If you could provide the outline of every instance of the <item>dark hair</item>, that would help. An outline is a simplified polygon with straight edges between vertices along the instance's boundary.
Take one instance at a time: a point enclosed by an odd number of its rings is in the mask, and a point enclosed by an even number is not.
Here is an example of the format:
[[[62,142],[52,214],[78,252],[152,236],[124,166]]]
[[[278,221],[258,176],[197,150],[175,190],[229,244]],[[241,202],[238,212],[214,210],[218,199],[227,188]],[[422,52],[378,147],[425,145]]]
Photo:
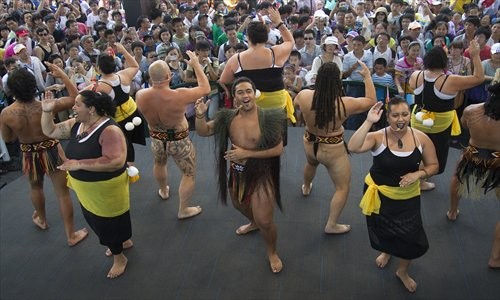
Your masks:
[[[452,49],[450,48],[464,49],[464,45],[463,41],[459,40],[455,40],[450,44],[449,48]]]
[[[380,57],[376,59],[375,60],[373,64],[374,66],[377,65],[383,65],[385,67],[387,66],[387,62],[385,58],[381,57]]]
[[[37,90],[37,86],[35,77],[31,72],[24,68],[18,68],[9,73],[7,84],[8,88],[16,99],[16,101],[23,102],[29,102],[33,100]]]
[[[315,34],[314,30],[310,29],[306,29],[304,32],[304,36],[306,34],[313,34],[311,35],[315,36]]]
[[[247,33],[248,39],[252,44],[266,43],[268,39],[268,29],[264,23],[256,21],[252,21],[248,26],[247,29]]]
[[[36,30],[36,34],[38,35],[43,32],[46,31],[48,33],[49,33],[48,28],[44,26],[45,27],[38,27]]]
[[[301,15],[299,18],[298,26],[300,27],[307,23],[310,19],[310,17],[305,15]]]
[[[247,45],[244,43],[241,42],[237,43],[234,47],[235,51],[238,52],[239,50],[243,50],[243,51],[248,49]]]
[[[333,126],[335,129],[336,123],[335,115],[337,114],[339,118],[346,115],[346,110],[342,98],[343,94],[342,83],[340,79],[340,71],[337,65],[331,61],[323,64],[319,69],[316,77],[313,98],[311,109],[316,111],[315,124],[320,130],[325,128],[328,132],[328,124],[333,121]],[[339,104],[339,102],[342,106],[342,111]]]
[[[116,10],[112,12],[111,17],[114,18],[114,16],[119,15],[122,17],[123,17],[120,11],[118,10]]]
[[[171,42],[172,40],[172,34],[169,29],[165,28],[162,28],[159,33],[159,35],[161,42],[164,42],[161,38],[162,33],[167,32],[170,34],[170,39],[167,41]]]
[[[224,53],[231,49],[235,50],[236,51],[234,46],[230,45],[229,43],[225,43],[224,46],[224,51],[223,49]]]
[[[292,50],[289,56],[289,57],[294,56],[298,57],[300,61],[301,57],[301,53],[297,50]]]
[[[497,84],[491,85],[488,89],[490,95],[487,101],[486,101],[484,105],[485,115],[497,121],[500,120],[500,83],[495,83]]]
[[[131,43],[131,49],[132,51],[136,48],[138,47],[142,49],[143,49],[145,45],[142,41],[137,41],[137,40]]]
[[[408,103],[403,97],[399,96],[396,96],[389,99],[387,106],[387,116],[389,116],[389,114],[391,111],[392,106],[398,105],[403,103],[407,105],[408,109],[410,108]]]
[[[236,86],[240,84],[246,82],[250,83],[255,93],[256,91],[256,87],[254,83],[250,78],[246,77],[242,76],[244,77],[238,77],[233,83],[231,87],[231,93],[233,97],[235,96]]]
[[[402,20],[405,19],[409,19],[411,23],[412,22],[416,20],[415,19],[414,15],[410,14],[403,14],[399,19],[399,28],[402,28]]]
[[[65,65],[65,63],[62,57],[59,53],[53,53],[55,54],[51,54],[48,58],[48,62],[51,63],[53,63],[55,59],[61,59],[61,60],[63,63],[63,69]]]
[[[480,25],[480,21],[479,17],[475,16],[469,16],[465,19],[464,24],[467,23],[473,24],[475,27],[479,27]]]
[[[106,75],[113,73],[116,69],[116,63],[113,57],[106,53],[101,53],[98,57],[97,64],[102,73]]]
[[[437,69],[444,70],[447,66],[448,59],[446,54],[442,47],[436,46],[429,50],[425,55],[423,59],[424,68],[427,69]]]
[[[300,29],[298,29],[294,31],[292,35],[294,39],[301,38],[305,37],[304,36],[304,31]]]
[[[378,43],[377,41],[379,36],[386,36],[388,40],[389,43],[391,39],[391,37],[388,33],[384,32],[380,32],[382,33],[378,33],[374,38],[374,42],[376,46]]]
[[[407,36],[401,36],[398,40],[398,45],[400,45],[402,41],[407,40],[411,42],[413,41],[413,38],[411,36],[405,35]]]
[[[332,27],[332,33],[336,31],[334,30],[338,30],[340,33],[344,34],[346,31],[346,30],[345,26],[341,25],[336,25]]]
[[[114,117],[116,112],[116,106],[113,102],[113,99],[109,95],[105,93],[88,90],[85,90],[79,93],[82,97],[82,102],[88,107],[94,107],[97,115],[101,116],[105,116]]]
[[[363,45],[366,44],[366,40],[365,39],[362,35],[357,35],[359,36],[354,37],[352,41],[355,42],[353,41],[358,41],[363,43]]]
[[[492,33],[490,29],[486,27],[480,27],[475,31],[474,36],[475,37],[482,34],[486,37],[486,42],[489,39]]]
[[[151,20],[153,20],[159,17],[162,17],[162,11],[156,8],[153,8],[150,13],[149,16]]]
[[[199,51],[202,50],[210,50],[210,45],[206,40],[202,40],[197,42],[196,41],[195,50]]]
[[[176,17],[172,19],[171,22],[172,26],[175,26],[176,23],[183,23],[183,22],[182,18],[178,17]]]

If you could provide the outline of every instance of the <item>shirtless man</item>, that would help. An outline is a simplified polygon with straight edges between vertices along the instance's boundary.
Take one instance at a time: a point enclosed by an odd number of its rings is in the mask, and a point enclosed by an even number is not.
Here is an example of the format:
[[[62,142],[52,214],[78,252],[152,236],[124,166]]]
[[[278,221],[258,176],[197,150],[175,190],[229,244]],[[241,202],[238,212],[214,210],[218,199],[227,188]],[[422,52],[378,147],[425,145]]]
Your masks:
[[[68,245],[74,246],[88,235],[88,231],[84,228],[75,232],[73,220],[73,207],[66,181],[66,172],[56,169],[62,162],[65,156],[59,141],[49,138],[43,134],[41,126],[41,117],[42,111],[41,102],[35,100],[36,81],[34,75],[24,68],[10,71],[7,83],[9,89],[14,96],[16,102],[2,110],[0,117],[0,131],[5,142],[12,142],[19,139],[23,162],[23,173],[29,177],[32,203],[35,209],[32,219],[36,226],[43,230],[48,229],[45,206],[45,198],[43,188],[44,174],[48,175],[52,182],[55,193],[59,201],[60,211],[63,219]],[[46,62],[55,78],[61,78],[68,90],[70,96],[57,99],[54,113],[69,109],[73,106],[78,91],[63,70],[54,65]]]
[[[462,157],[458,164],[455,174],[452,178],[450,186],[450,208],[447,213],[448,220],[455,221],[459,214],[458,205],[460,196],[467,192],[473,197],[478,197],[482,194],[495,189],[497,199],[500,199],[500,104],[500,82],[490,87],[491,96],[490,100],[485,103],[475,104],[468,106],[464,111],[461,120],[462,126],[469,129],[470,135],[469,146],[463,150]],[[491,255],[488,264],[490,268],[500,269],[500,222],[497,221]]]
[[[304,168],[304,183],[302,187],[303,196],[308,196],[312,188],[312,182],[319,164],[323,164],[327,169],[331,179],[335,185],[335,192],[330,203],[329,217],[324,230],[326,234],[336,234],[347,233],[350,229],[350,225],[336,223],[346,203],[349,191],[351,174],[350,162],[343,138],[344,129],[342,123],[350,116],[367,111],[376,103],[376,92],[367,66],[363,62],[358,61],[362,68],[359,72],[363,77],[365,84],[365,97],[358,98],[346,97],[341,97],[342,83],[334,78],[339,78],[340,71],[336,63],[327,63],[321,66],[318,72],[316,83],[314,90],[303,90],[296,96],[294,106],[302,112],[305,123],[304,145],[306,157],[306,162]]]
[[[281,109],[261,109],[256,105],[255,86],[249,78],[241,77],[234,81],[231,92],[234,98],[237,109],[219,111],[216,115],[214,120],[207,123],[205,119],[205,115],[208,105],[200,99],[195,103],[196,113],[196,130],[199,135],[204,136],[215,135],[219,178],[219,190],[222,202],[226,204],[228,188],[234,207],[250,220],[248,224],[241,226],[236,230],[236,234],[241,235],[259,229],[265,241],[271,269],[273,273],[278,273],[282,270],[283,264],[277,253],[276,247],[277,231],[273,218],[273,214],[275,202],[281,208],[279,185],[280,156],[283,150],[282,131],[282,124],[285,117]],[[229,180],[227,180],[227,161],[230,161]],[[230,139],[232,146],[228,151],[228,139]]]
[[[185,113],[187,105],[193,103],[199,98],[207,95],[210,91],[209,82],[195,54],[190,51],[186,51],[189,58],[188,64],[192,67],[196,75],[198,86],[191,88],[179,88],[174,90],[170,89],[169,84],[172,77],[168,65],[163,61],[155,61],[149,68],[149,73],[152,83],[152,87],[140,90],[136,95],[136,102],[139,109],[148,122],[151,138],[151,146],[154,158],[153,174],[159,186],[158,195],[164,200],[169,199],[169,187],[167,183],[167,160],[169,156],[173,157],[177,165],[183,173],[179,188],[179,202],[178,219],[184,219],[198,215],[202,210],[199,206],[193,207],[188,207],[194,190],[196,160],[194,147],[189,137],[189,128]]]

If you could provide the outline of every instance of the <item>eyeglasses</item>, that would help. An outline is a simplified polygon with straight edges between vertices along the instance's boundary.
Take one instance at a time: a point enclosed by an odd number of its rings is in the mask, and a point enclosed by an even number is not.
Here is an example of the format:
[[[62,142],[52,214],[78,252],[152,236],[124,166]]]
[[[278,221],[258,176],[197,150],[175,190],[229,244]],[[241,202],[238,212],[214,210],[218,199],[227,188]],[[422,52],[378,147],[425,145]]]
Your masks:
[[[314,38],[312,37],[304,37],[304,40],[314,40]]]
[[[44,36],[48,36],[48,33],[42,33],[44,34],[39,34],[40,37]]]

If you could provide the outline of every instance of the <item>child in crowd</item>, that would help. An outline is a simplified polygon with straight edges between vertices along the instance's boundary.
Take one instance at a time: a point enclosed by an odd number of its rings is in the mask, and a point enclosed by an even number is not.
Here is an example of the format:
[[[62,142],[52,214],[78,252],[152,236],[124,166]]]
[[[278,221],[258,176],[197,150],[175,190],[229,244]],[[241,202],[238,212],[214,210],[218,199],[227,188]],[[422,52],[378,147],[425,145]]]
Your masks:
[[[302,82],[305,82],[305,77],[308,71],[306,68],[301,67],[301,56],[300,52],[296,50],[292,50],[290,54],[288,62],[289,62],[289,64],[293,65],[295,69],[295,74],[299,76],[302,80]]]

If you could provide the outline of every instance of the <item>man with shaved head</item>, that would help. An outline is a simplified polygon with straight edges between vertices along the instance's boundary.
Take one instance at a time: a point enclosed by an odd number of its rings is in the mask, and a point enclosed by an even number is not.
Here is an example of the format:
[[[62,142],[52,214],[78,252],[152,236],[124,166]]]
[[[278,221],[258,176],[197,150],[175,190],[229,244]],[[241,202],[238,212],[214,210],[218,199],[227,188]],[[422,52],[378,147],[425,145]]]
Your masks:
[[[164,200],[169,199],[169,187],[167,183],[167,160],[169,156],[173,157],[177,165],[183,173],[179,188],[179,204],[178,219],[184,219],[198,215],[201,211],[200,206],[188,207],[194,190],[195,179],[194,181],[196,159],[194,147],[189,137],[189,128],[185,113],[187,105],[193,103],[201,97],[208,95],[210,88],[209,82],[195,54],[190,51],[186,51],[189,58],[188,64],[192,67],[196,75],[198,86],[191,88],[178,88],[174,90],[170,89],[169,84],[172,76],[169,68],[165,61],[155,61],[149,68],[149,73],[152,83],[152,87],[140,90],[136,95],[136,101],[138,108],[148,122],[151,139],[151,144],[154,160],[153,174],[159,186],[158,195]]]

